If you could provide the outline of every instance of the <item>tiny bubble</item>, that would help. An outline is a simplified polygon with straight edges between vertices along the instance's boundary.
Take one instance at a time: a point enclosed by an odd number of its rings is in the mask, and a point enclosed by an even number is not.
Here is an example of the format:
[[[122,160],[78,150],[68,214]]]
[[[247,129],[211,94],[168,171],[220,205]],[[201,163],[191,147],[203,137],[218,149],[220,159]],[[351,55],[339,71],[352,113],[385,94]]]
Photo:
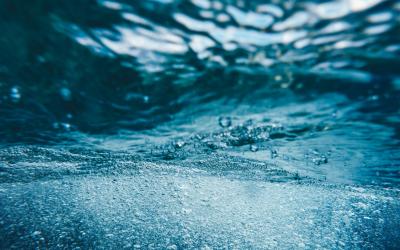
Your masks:
[[[34,231],[32,235],[35,236],[41,235],[41,232],[39,231],[35,231],[35,233]]]
[[[274,77],[275,81],[281,81],[282,80],[282,76],[281,75],[277,75]]]
[[[322,157],[314,158],[313,157],[312,162],[316,165],[327,164],[328,162],[328,158],[325,156],[320,156]]]
[[[61,124],[64,129],[68,131],[69,129],[70,131],[71,125],[67,123],[63,123]]]
[[[178,142],[177,140],[174,144],[175,148],[182,148],[185,144],[185,142],[180,140]]]
[[[173,244],[168,246],[167,247],[166,249],[170,250],[174,250],[178,249],[176,245]]]
[[[252,145],[254,144],[250,145],[250,151],[255,152],[259,151],[258,150],[258,146],[256,145]]]
[[[374,96],[370,96],[369,99],[373,101],[375,101],[379,100],[379,96],[377,95],[372,95]]]
[[[273,159],[278,157],[278,153],[275,149],[271,149],[270,153],[271,151],[271,158]]]
[[[59,127],[59,123],[58,122],[54,122],[53,125],[53,127],[54,129],[58,129]]]
[[[253,120],[251,119],[247,120],[246,120],[243,125],[243,126],[248,127],[252,126],[253,124]]]
[[[220,117],[219,120],[219,124],[222,128],[226,128],[231,126],[232,125],[232,121],[230,117]]]
[[[65,101],[67,101],[71,100],[71,91],[67,88],[61,88],[60,90],[60,94]]]
[[[38,56],[36,57],[38,58],[36,58],[39,63],[43,63],[46,62],[46,58],[40,55]]]
[[[13,102],[18,102],[20,100],[21,96],[21,95],[18,88],[16,87],[12,87],[10,91],[10,97]]]
[[[298,245],[298,247],[303,248],[307,246],[302,242],[301,241]]]
[[[197,140],[202,140],[205,136],[201,134],[196,134],[195,137]]]

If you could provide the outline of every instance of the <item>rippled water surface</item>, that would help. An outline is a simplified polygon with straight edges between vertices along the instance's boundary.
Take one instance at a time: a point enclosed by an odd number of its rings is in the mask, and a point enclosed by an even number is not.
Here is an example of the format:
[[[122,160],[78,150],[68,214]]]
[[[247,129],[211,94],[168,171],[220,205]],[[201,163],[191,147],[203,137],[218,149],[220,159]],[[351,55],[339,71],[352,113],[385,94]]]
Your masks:
[[[324,1],[238,0],[213,1],[205,0],[131,0],[109,1],[99,0],[39,1],[0,0],[0,249],[10,248],[179,249],[319,249],[397,249],[400,244],[400,2],[388,0],[328,0]]]

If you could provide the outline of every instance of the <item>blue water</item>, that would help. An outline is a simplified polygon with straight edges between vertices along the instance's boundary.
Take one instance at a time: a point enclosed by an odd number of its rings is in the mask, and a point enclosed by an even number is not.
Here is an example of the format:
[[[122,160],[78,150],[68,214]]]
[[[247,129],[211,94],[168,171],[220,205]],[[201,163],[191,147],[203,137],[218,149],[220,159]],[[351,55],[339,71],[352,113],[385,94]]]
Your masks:
[[[108,1],[100,0],[38,1],[0,0],[0,249],[76,249],[327,249],[397,249],[400,244],[400,2],[388,0],[265,1],[257,0],[182,0]]]

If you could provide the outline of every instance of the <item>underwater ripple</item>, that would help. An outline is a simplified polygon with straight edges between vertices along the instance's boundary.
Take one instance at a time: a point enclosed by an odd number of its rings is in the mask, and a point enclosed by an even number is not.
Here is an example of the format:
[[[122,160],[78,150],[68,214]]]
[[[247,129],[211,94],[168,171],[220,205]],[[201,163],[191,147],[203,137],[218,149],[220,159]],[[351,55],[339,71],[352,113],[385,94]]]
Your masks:
[[[79,247],[91,248],[222,248],[394,248],[399,245],[400,124],[400,2],[392,0],[266,1],[223,0],[177,0],[115,1],[101,0],[41,1],[3,0],[0,4],[0,201],[0,235],[6,240],[0,244],[1,248]]]

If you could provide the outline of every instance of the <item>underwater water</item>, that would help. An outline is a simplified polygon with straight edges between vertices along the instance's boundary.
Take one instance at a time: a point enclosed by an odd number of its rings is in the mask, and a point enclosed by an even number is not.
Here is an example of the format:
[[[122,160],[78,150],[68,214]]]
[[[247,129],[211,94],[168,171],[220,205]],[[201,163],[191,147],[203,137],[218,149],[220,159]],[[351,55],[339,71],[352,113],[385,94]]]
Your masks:
[[[0,249],[333,249],[399,249],[400,242],[400,2],[389,0],[270,0],[110,0],[38,0],[34,1],[0,0]]]

